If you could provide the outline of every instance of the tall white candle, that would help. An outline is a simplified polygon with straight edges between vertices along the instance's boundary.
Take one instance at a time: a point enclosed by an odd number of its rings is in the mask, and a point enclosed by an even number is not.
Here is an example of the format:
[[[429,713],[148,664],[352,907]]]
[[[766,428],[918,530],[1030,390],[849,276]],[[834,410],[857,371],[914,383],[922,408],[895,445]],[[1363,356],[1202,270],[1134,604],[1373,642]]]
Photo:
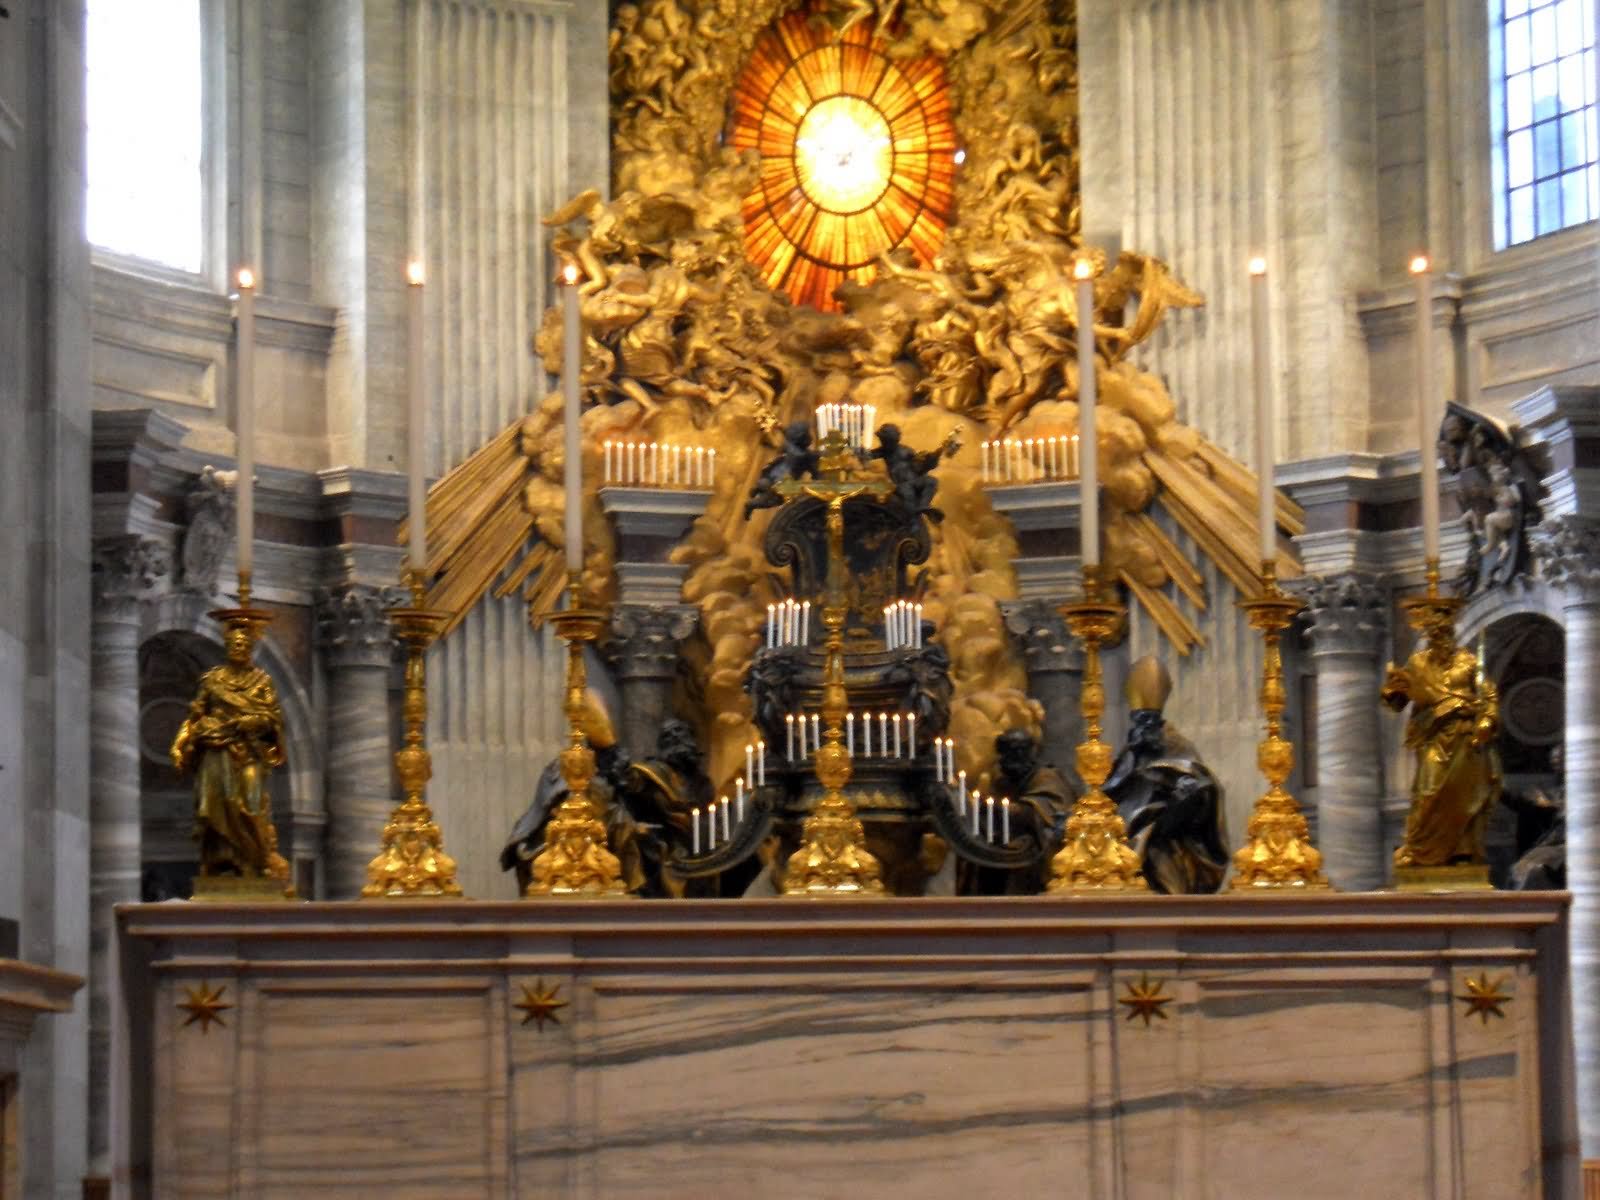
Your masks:
[[[915,759],[917,755],[916,744],[916,718],[914,713],[907,716],[908,757]]]
[[[426,412],[424,393],[425,351],[424,328],[424,266],[419,260],[408,264],[408,479],[410,563],[414,569],[425,570],[427,559],[425,450]]]
[[[764,740],[757,740],[758,754],[757,763],[758,767],[757,786],[764,787],[766,783],[766,760],[767,748]]]
[[[863,752],[864,757],[870,758],[872,754],[872,721],[870,713],[864,713],[862,718]]]
[[[995,806],[995,799],[992,795],[986,798],[986,838],[991,844],[994,840],[995,830],[994,826]]]
[[[812,746],[814,751],[820,748],[820,716],[816,714],[811,715],[812,739]]]
[[[1416,408],[1421,469],[1421,505],[1425,559],[1431,564],[1440,558],[1440,525],[1437,442],[1439,422],[1435,412],[1435,383],[1432,316],[1432,278],[1430,261],[1425,255],[1418,255],[1411,261],[1410,269],[1416,280],[1417,307],[1416,312]]]
[[[692,835],[692,853],[698,855],[700,851],[700,809],[696,806],[692,811],[691,823]]]
[[[855,754],[855,734],[854,715],[852,711],[846,715],[847,752],[852,756]]]
[[[1079,356],[1079,436],[1084,452],[1080,468],[1080,519],[1082,564],[1087,567],[1098,567],[1100,560],[1100,546],[1096,425],[1097,386],[1094,323],[1094,264],[1087,258],[1081,258],[1074,264],[1074,276],[1077,282],[1077,301]]]
[[[888,757],[889,751],[888,718],[887,713],[879,713],[880,755],[884,757]]]
[[[1010,844],[1010,798],[1002,798],[1001,802],[1002,822],[1002,844]]]
[[[245,267],[238,270],[236,421],[236,455],[237,463],[236,506],[237,538],[236,563],[241,579],[249,576],[253,569],[254,515],[253,490],[255,464],[254,443],[255,406],[254,401],[254,309],[255,279],[252,269]]]
[[[1272,393],[1267,265],[1265,258],[1257,257],[1250,261],[1252,316],[1253,378],[1255,417],[1255,465],[1258,476],[1258,515],[1259,557],[1263,563],[1275,562],[1277,554],[1276,511],[1274,479],[1275,457],[1274,445],[1275,415]]]
[[[958,797],[958,810],[965,813],[967,796],[966,773],[963,769],[957,775],[959,788]]]
[[[801,645],[809,645],[809,617],[811,605],[809,601],[804,601],[802,608],[802,622]]]
[[[894,757],[898,759],[902,757],[901,723],[901,714],[895,713],[892,718],[894,741]]]
[[[795,757],[794,734],[794,714],[786,714],[786,730],[787,734],[786,751],[786,757],[791,763]]]
[[[936,782],[944,782],[943,775],[943,754],[942,749],[943,737],[936,737],[934,741],[934,756],[935,778]]]
[[[583,562],[582,521],[581,405],[580,394],[582,342],[581,318],[577,285],[579,274],[576,265],[569,264],[563,269],[564,293],[563,363],[565,456],[565,516],[566,564],[569,572],[580,572]]]
[[[731,838],[730,822],[730,804],[728,796],[723,796],[720,803],[722,823],[722,837],[725,842]]]
[[[747,744],[745,749],[746,767],[745,777],[754,780],[755,776],[754,771],[754,744]]]
[[[954,739],[947,737],[945,742],[946,764],[946,778],[947,782],[955,773],[954,746]]]

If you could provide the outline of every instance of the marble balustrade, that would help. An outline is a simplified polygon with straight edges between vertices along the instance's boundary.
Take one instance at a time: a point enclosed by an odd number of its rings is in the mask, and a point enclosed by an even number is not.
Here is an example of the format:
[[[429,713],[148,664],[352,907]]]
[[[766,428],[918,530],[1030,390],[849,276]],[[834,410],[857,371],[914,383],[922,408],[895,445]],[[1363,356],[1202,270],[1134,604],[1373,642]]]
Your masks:
[[[1572,1196],[1576,1185],[1563,895],[1494,893],[1450,896],[1373,895],[788,902],[290,905],[268,909],[186,904],[130,906],[119,910],[123,979],[116,1071],[124,1102],[117,1167],[132,1196],[508,1197],[1077,1196],[1161,1200]],[[1481,977],[1506,997],[1498,1015],[1472,1016],[1460,997]],[[203,1028],[184,1006],[199,987],[220,990],[222,1023]],[[1147,1025],[1131,1003],[1141,988],[1157,998]]]

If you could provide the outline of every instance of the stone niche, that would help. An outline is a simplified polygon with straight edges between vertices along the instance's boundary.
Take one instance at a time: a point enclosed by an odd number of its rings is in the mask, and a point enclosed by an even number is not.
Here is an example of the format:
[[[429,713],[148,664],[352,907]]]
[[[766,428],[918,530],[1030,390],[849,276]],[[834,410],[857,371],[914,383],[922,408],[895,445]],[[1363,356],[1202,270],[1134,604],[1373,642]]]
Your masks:
[[[1362,895],[964,900],[384,904],[301,904],[249,909],[172,902],[119,909],[122,979],[116,1051],[118,1171],[136,1197],[790,1197],[1060,1195],[1129,1198],[1474,1198],[1574,1195],[1576,1174],[1563,895],[1494,893],[1467,896]]]

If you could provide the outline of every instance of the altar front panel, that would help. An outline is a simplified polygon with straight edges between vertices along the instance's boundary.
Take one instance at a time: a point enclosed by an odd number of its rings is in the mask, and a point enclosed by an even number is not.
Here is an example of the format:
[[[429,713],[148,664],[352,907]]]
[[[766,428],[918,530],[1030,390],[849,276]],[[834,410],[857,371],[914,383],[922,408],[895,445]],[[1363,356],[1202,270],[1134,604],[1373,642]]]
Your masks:
[[[1564,898],[1493,895],[1467,898],[1365,896],[1084,900],[555,904],[321,905],[245,909],[173,904],[122,909],[125,1019],[117,1056],[129,1099],[120,1149],[131,1194],[167,1196],[944,1196],[1064,1194],[1132,1198],[1562,1196],[1571,1170],[1570,1050],[1558,1000],[1565,995]],[[224,1025],[183,1024],[195,985],[225,988]],[[1458,996],[1482,976],[1508,997],[1501,1016],[1468,1016]],[[1130,1000],[1140,987],[1160,1000],[1145,1017]],[[529,996],[553,1001],[542,1023]]]

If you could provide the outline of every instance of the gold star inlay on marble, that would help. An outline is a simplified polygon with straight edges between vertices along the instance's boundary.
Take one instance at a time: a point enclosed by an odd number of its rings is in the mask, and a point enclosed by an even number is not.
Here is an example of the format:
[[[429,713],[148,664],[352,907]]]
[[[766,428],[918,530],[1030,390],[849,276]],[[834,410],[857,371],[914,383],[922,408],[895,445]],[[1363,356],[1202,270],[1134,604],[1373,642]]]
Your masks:
[[[189,1015],[179,1028],[199,1022],[202,1033],[206,1033],[213,1022],[222,1027],[226,1025],[221,1013],[235,1006],[222,1000],[227,985],[218,985],[213,988],[207,981],[185,988],[185,998],[176,1005]]]
[[[1142,1018],[1148,1028],[1154,1017],[1169,1019],[1164,1007],[1174,998],[1164,993],[1164,980],[1151,981],[1148,974],[1142,974],[1138,982],[1128,982],[1126,994],[1117,1001],[1128,1008],[1127,1020]]]
[[[522,999],[513,1006],[524,1012],[522,1025],[534,1022],[541,1031],[547,1021],[557,1024],[561,1023],[556,1011],[568,1006],[569,1002],[557,999],[561,985],[546,986],[541,978],[532,987],[522,984]]]
[[[1503,1006],[1511,1001],[1511,995],[1501,990],[1506,982],[1504,977],[1491,982],[1485,970],[1477,978],[1467,977],[1464,981],[1466,992],[1455,997],[1467,1005],[1465,1016],[1469,1019],[1476,1014],[1486,1026],[1491,1015],[1504,1018]]]

